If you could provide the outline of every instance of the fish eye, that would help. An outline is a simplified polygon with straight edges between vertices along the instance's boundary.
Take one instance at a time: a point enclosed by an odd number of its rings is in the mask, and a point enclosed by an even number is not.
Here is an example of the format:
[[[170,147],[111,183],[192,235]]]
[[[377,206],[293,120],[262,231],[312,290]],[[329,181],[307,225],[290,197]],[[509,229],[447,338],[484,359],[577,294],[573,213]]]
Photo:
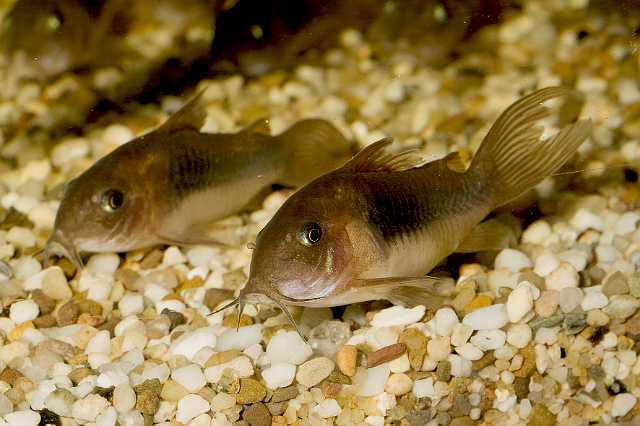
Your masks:
[[[108,212],[114,212],[120,208],[124,203],[124,194],[120,191],[115,189],[111,189],[104,192],[101,197],[101,205],[102,209]]]
[[[54,31],[58,30],[61,26],[63,22],[63,17],[62,13],[58,10],[56,9],[51,14],[47,16],[46,21],[47,30]]]
[[[299,234],[298,238],[301,243],[307,246],[312,246],[319,242],[322,236],[322,229],[318,223],[310,222],[305,224]]]

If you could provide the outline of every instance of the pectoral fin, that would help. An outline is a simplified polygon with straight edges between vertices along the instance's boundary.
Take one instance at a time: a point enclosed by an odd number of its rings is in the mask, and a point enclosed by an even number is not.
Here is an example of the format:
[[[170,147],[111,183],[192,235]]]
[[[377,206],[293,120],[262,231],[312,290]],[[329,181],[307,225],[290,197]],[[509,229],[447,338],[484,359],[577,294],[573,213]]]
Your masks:
[[[459,245],[455,251],[459,253],[469,253],[485,251],[500,250],[507,248],[512,244],[514,244],[516,239],[513,230],[508,226],[495,219],[491,219],[477,225],[465,238]]]
[[[445,278],[425,277],[395,277],[359,280],[358,291],[362,291],[369,294],[369,301],[376,298],[389,300],[392,303],[404,306],[410,306],[423,305],[430,309],[435,309],[443,305],[451,294],[454,286],[453,280]]]

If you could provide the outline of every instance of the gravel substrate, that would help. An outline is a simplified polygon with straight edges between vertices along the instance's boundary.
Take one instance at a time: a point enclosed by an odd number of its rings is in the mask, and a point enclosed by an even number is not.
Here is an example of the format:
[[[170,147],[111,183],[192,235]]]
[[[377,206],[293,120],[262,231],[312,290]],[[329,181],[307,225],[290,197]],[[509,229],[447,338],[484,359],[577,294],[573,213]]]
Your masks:
[[[451,305],[432,312],[420,306],[408,309],[379,302],[348,306],[345,310],[291,309],[310,342],[306,344],[277,309],[267,306],[246,306],[236,333],[236,312],[210,313],[229,300],[246,279],[252,250],[245,248],[290,193],[281,190],[268,196],[259,210],[224,220],[229,238],[239,247],[156,248],[124,254],[93,254],[81,272],[64,259],[45,269],[37,252],[49,236],[58,203],[55,188],[116,146],[150,129],[181,105],[184,99],[166,98],[159,107],[141,109],[111,124],[87,127],[80,136],[61,138],[43,159],[40,146],[17,151],[18,166],[0,174],[0,200],[4,220],[0,227],[0,256],[11,268],[2,267],[0,334],[0,425],[33,426],[38,424],[114,426],[170,425],[414,425],[576,425],[640,422],[640,344],[640,198],[636,171],[603,167],[637,161],[640,156],[640,102],[638,41],[630,36],[639,21],[585,13],[583,1],[525,2],[522,12],[510,15],[500,26],[485,29],[456,61],[443,70],[420,68],[406,53],[383,65],[370,55],[371,48],[358,32],[345,31],[340,48],[326,52],[324,67],[301,65],[291,73],[275,72],[252,82],[237,76],[201,82],[209,107],[205,131],[232,131],[262,116],[270,116],[274,134],[303,117],[325,117],[363,146],[387,134],[435,159],[457,149],[469,157],[499,113],[523,93],[547,85],[568,84],[585,94],[561,108],[560,121],[572,120],[579,111],[594,120],[594,134],[581,150],[583,174],[545,181],[538,189],[537,215],[527,223],[516,246],[494,255],[467,256],[442,268],[458,280]]]

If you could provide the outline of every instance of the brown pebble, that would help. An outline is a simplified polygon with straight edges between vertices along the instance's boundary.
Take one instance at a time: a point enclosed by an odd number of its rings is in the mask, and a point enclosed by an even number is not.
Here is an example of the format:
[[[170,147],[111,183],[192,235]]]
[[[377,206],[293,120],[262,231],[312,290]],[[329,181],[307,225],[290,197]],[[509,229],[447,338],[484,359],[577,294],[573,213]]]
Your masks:
[[[280,416],[274,416],[272,419],[272,421],[271,426],[286,426],[287,424],[287,422],[286,417]]]
[[[287,387],[276,389],[273,394],[270,401],[276,403],[280,402],[284,402],[293,399],[297,397],[299,393],[297,386],[293,385]]]
[[[149,379],[138,385],[134,389],[136,396],[136,409],[146,415],[154,415],[158,409],[160,401],[160,394],[162,389],[162,385],[158,379]]]
[[[141,269],[151,269],[159,266],[162,261],[164,254],[162,250],[157,248],[151,251],[145,255],[145,257],[141,260],[139,264]]]
[[[235,270],[224,273],[222,278],[223,280],[223,288],[230,289],[234,290],[242,286],[246,282],[247,278],[242,268],[240,268]]]
[[[386,362],[391,361],[399,357],[405,353],[408,347],[403,343],[397,343],[382,348],[378,350],[371,352],[367,354],[367,367],[372,368],[382,364]]]
[[[8,389],[4,394],[15,406],[25,400],[25,395],[23,394],[25,393],[20,390],[15,388]]]
[[[258,381],[254,379],[246,378],[241,378],[240,381],[240,390],[236,396],[236,400],[238,404],[250,404],[258,402],[263,400],[266,396],[266,388]]]
[[[59,326],[63,326],[75,324],[77,320],[80,313],[80,310],[78,306],[74,301],[70,300],[59,307],[56,314],[57,320]]]
[[[356,347],[351,345],[342,345],[336,354],[336,364],[338,368],[341,372],[347,376],[352,377],[356,374],[356,368],[357,354],[358,352]]]
[[[38,305],[39,309],[41,315],[49,314],[54,311],[56,304],[55,300],[48,296],[41,290],[38,289],[33,291],[31,295],[34,302]]]
[[[43,315],[37,318],[32,322],[34,323],[35,327],[40,329],[49,328],[53,327],[57,325],[57,321],[55,317],[50,314],[46,314],[48,315]]]
[[[40,348],[45,348],[50,350],[56,353],[61,356],[66,360],[74,358],[77,354],[77,349],[72,345],[62,341],[50,339],[36,345]]]
[[[88,325],[92,327],[96,327],[103,323],[104,321],[103,317],[100,315],[94,315],[86,313],[81,313],[83,314],[80,314],[77,320],[77,324],[79,324]]]
[[[640,312],[638,312],[630,318],[625,322],[625,329],[628,334],[633,335],[640,335]]]
[[[251,405],[244,410],[242,418],[247,421],[250,426],[271,426],[272,416],[264,403],[258,402]]]
[[[513,384],[514,390],[516,395],[519,400],[526,399],[529,393],[529,383],[530,379],[526,377],[515,377]]]
[[[222,324],[227,327],[234,328],[238,326],[238,316],[237,311],[231,314],[224,317]],[[248,326],[253,324],[253,319],[250,315],[242,314],[240,317],[239,326],[241,327]]]
[[[448,426],[472,426],[476,424],[476,421],[472,420],[471,418],[467,416],[464,416],[452,419]]]
[[[57,261],[56,266],[60,267],[62,270],[67,279],[70,279],[74,277],[77,271],[76,267],[72,262],[65,258],[62,258]]]
[[[285,411],[287,407],[288,403],[287,401],[284,401],[280,402],[272,402],[266,403],[267,408],[273,417],[274,416],[278,416],[282,415]]]
[[[477,371],[481,370],[489,365],[493,364],[495,361],[495,357],[493,353],[494,352],[486,352],[480,359],[472,362],[472,369],[473,371]]]
[[[442,360],[444,361],[439,361],[437,367],[436,372],[436,376],[438,381],[449,382],[449,381],[451,377],[451,363],[446,360]]]
[[[329,381],[324,381],[321,385],[321,390],[325,398],[336,398],[340,392],[342,388],[342,385],[338,383],[328,382]]]
[[[212,310],[225,300],[227,300],[233,297],[233,291],[224,289],[210,288],[205,292],[204,301],[205,306]]]
[[[421,369],[427,350],[427,339],[425,335],[416,328],[409,328],[402,332],[399,337],[399,342],[406,345],[410,364],[413,369],[417,371]]]
[[[530,377],[536,368],[535,359],[535,354],[534,349],[532,343],[530,345],[522,349],[521,349],[520,353],[524,358],[522,367],[514,372],[515,377]]]
[[[93,300],[86,299],[78,302],[77,303],[80,313],[84,313],[97,316],[102,315],[103,309],[101,304]]]
[[[16,380],[24,376],[19,371],[9,367],[6,367],[0,374],[0,380],[3,381],[7,383],[11,386],[15,386]]]
[[[184,315],[179,312],[173,311],[167,308],[166,308],[162,310],[162,315],[164,315],[169,318],[170,322],[170,330],[172,330],[176,327],[180,325],[182,325],[186,323],[186,319]]]
[[[70,374],[69,372],[68,378],[76,385],[81,382],[84,378],[94,373],[92,371],[90,368],[82,367],[72,370]]]
[[[125,288],[130,291],[138,292],[142,292],[144,289],[144,282],[141,278],[140,274],[137,271],[127,268],[116,270],[115,275],[115,280],[122,282]]]
[[[543,404],[536,404],[533,408],[528,421],[528,426],[552,426],[556,424],[556,416],[549,411],[547,407]]]

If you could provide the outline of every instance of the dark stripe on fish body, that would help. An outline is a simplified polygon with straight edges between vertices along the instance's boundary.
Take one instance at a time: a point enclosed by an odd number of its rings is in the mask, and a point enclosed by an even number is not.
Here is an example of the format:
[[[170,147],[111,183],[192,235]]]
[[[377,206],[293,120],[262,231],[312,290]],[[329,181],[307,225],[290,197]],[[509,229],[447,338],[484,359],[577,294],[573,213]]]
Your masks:
[[[180,150],[174,150],[170,158],[169,170],[170,184],[178,197],[184,197],[195,191],[203,190],[211,185],[211,177],[212,165],[210,160],[203,150],[191,147],[186,145],[182,145]]]

